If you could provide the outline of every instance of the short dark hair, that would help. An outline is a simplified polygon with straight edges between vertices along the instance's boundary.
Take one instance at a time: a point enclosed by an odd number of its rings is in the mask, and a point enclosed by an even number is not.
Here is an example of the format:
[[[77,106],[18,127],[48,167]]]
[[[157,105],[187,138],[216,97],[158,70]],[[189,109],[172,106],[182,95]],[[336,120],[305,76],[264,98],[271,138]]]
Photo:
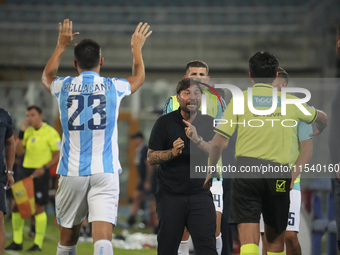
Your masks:
[[[101,56],[101,49],[99,44],[93,40],[91,39],[84,39],[81,41],[75,46],[74,51],[74,56],[80,68],[87,70],[93,69],[99,65],[99,63]]]
[[[289,77],[289,76],[285,69],[281,68],[283,67],[278,67],[277,71],[279,79],[280,78],[286,79],[285,80],[288,85]]]
[[[279,65],[279,61],[278,60],[274,55],[267,51],[263,52],[258,52],[253,55],[249,60],[249,70],[252,77],[255,83],[263,82],[268,83],[270,83],[275,79],[277,71]]]
[[[188,88],[192,85],[197,85],[201,92],[202,94],[203,92],[199,85],[201,83],[193,79],[187,78],[185,78],[180,81],[179,82],[176,88],[176,91],[178,95],[179,95],[182,90],[186,90]]]
[[[207,70],[207,75],[209,72],[209,68],[207,63],[201,60],[195,60],[191,61],[187,64],[186,69],[186,73],[190,67],[199,67],[206,68]]]
[[[27,107],[27,111],[29,111],[33,109],[35,110],[40,114],[42,114],[43,113],[42,108],[36,105],[32,105]]]

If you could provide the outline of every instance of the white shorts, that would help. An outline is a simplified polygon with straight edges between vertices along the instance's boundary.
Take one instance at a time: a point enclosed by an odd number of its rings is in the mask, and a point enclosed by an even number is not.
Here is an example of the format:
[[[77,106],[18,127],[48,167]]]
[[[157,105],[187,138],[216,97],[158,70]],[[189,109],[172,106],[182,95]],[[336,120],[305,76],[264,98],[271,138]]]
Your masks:
[[[213,181],[212,185],[210,189],[210,190],[212,194],[215,207],[215,210],[222,213],[223,209],[223,192],[222,181]]]
[[[88,176],[60,176],[58,189],[56,195],[56,215],[58,224],[66,228],[70,228],[81,223],[88,214],[89,214],[88,218],[89,222],[98,221],[102,221],[109,222],[115,225],[117,220],[117,216],[119,193],[119,180],[118,173],[102,173]]]
[[[286,231],[292,231],[299,232],[300,218],[301,197],[301,191],[299,190],[292,189],[290,192],[290,205],[288,218],[288,222],[287,226]],[[262,215],[261,213],[260,226],[260,232],[264,234],[264,224]]]

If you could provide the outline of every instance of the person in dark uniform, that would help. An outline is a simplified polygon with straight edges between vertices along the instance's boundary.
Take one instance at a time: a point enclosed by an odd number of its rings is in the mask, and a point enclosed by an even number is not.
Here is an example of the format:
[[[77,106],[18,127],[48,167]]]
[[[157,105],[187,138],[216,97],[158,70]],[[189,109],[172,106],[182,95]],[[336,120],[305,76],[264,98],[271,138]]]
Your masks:
[[[4,226],[4,216],[7,212],[6,207],[6,190],[10,189],[14,182],[13,173],[13,167],[15,159],[15,144],[13,132],[12,127],[12,120],[10,114],[6,111],[0,107],[0,254],[3,254],[6,238]],[[5,158],[6,164],[5,164],[4,160]]]
[[[198,110],[201,104],[201,97],[202,93],[198,85],[192,80],[186,78],[179,82],[176,89],[177,93],[177,99],[180,105],[179,109],[168,114],[161,116],[156,122],[153,128],[150,136],[148,154],[148,162],[152,165],[159,164],[158,175],[158,181],[159,189],[156,195],[157,212],[159,220],[158,237],[158,255],[177,255],[177,251],[181,240],[185,225],[191,234],[197,255],[216,255],[216,240],[215,236],[216,222],[216,215],[212,196],[210,190],[203,189],[204,178],[191,178],[190,173],[193,167],[189,162],[195,162],[195,165],[207,166],[209,146],[208,142],[213,136],[212,128],[213,126],[213,118],[203,114]]]

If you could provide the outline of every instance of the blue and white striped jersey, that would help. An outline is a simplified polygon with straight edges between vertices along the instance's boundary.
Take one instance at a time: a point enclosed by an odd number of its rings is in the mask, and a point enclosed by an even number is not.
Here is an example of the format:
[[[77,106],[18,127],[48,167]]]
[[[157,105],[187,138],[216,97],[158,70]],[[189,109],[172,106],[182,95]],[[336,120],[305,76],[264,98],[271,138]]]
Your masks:
[[[129,82],[125,79],[109,78],[100,77],[96,72],[86,71],[75,77],[60,77],[54,80],[51,85],[51,93],[57,98],[59,109],[63,133],[59,164],[58,165],[57,173],[61,175],[70,176],[85,176],[100,173],[112,173],[116,171],[121,171],[121,166],[119,160],[117,123],[120,103],[123,97],[131,94],[131,90]]]

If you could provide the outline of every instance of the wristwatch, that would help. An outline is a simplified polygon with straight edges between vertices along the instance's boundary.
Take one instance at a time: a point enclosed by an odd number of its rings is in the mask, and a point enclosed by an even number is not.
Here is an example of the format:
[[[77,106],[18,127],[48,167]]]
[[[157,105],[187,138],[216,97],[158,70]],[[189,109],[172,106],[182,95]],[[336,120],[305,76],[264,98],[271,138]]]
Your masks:
[[[204,139],[200,136],[199,135],[200,140],[196,143],[194,144],[199,145],[203,140]]]
[[[6,175],[7,174],[9,174],[13,175],[14,173],[14,171],[12,170],[5,170]]]

